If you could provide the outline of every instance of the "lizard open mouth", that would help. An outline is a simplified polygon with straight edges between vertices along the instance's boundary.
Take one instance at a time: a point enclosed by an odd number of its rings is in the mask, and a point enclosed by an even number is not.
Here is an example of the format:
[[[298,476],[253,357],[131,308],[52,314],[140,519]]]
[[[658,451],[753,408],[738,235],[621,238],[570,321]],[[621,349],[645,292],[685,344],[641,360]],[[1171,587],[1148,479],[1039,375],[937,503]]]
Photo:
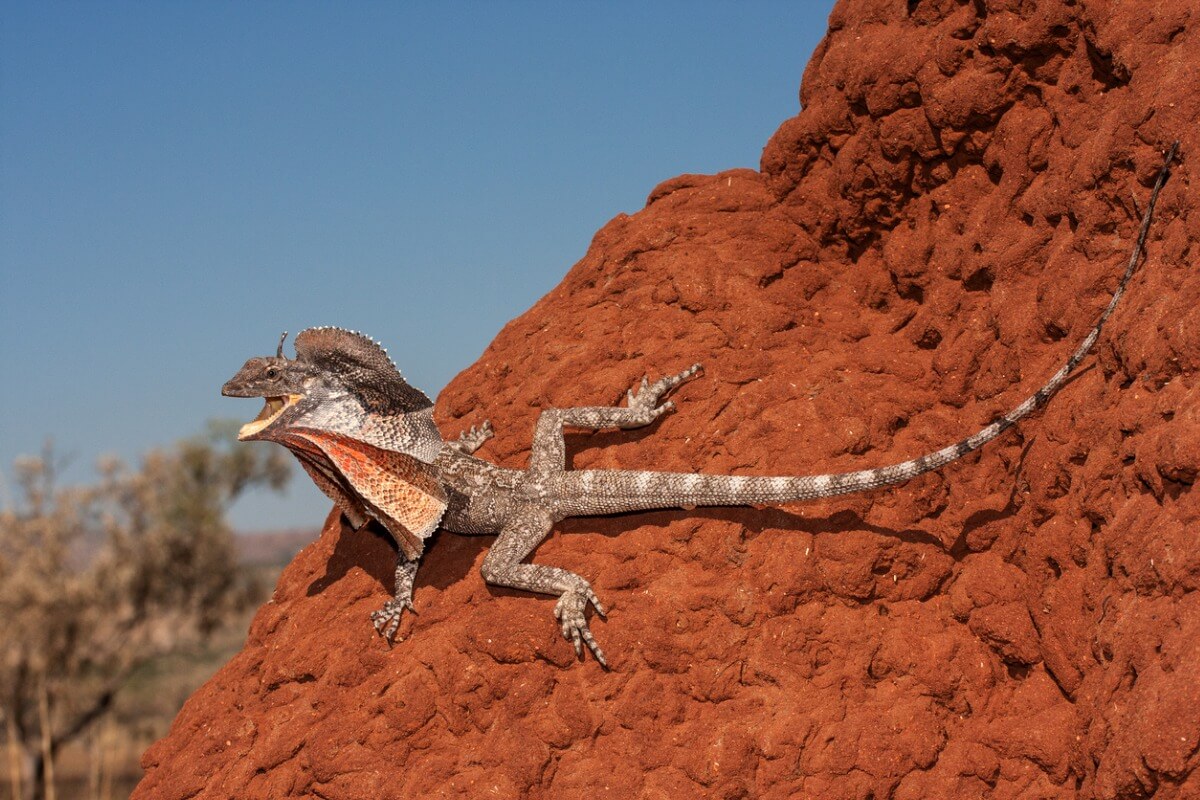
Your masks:
[[[240,427],[238,434],[238,439],[243,440],[264,429],[277,419],[287,408],[295,404],[303,396],[298,394],[291,394],[284,396],[269,396],[265,398],[265,405],[257,417],[252,421]]]

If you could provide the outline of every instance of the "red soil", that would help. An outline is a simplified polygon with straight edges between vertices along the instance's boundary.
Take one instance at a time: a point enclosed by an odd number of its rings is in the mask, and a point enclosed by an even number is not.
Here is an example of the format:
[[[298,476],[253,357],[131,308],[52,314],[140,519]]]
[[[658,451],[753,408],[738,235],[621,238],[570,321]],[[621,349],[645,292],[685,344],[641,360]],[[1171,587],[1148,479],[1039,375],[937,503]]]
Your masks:
[[[649,431],[572,436],[574,465],[790,475],[884,465],[957,440],[1019,402],[1051,374],[1092,324],[1121,272],[1164,147],[1181,137],[1181,159],[1162,196],[1143,266],[1085,370],[1041,413],[962,463],[891,490],[781,509],[681,511],[567,521],[534,557],[589,577],[611,614],[592,625],[614,668],[578,662],[552,622],[552,599],[486,587],[477,571],[490,539],[439,534],[424,561],[403,642],[389,650],[367,621],[388,594],[394,548],[377,536],[347,532],[336,521],[286,569],[273,600],[258,613],[245,649],[187,703],[167,737],[148,750],[136,798],[330,797],[731,798],[1200,797],[1200,496],[1193,488],[1200,465],[1200,280],[1190,253],[1200,219],[1192,220],[1191,164],[1200,149],[1200,19],[1190,3],[842,0],[803,78],[803,113],[785,122],[765,148],[761,170],[675,178],[655,188],[644,211],[610,221],[561,284],[515,322],[438,399],[438,418],[447,437],[490,417],[499,434],[479,455],[522,467],[538,409],[613,401],[634,379],[704,361],[706,375],[677,392],[678,411]]]

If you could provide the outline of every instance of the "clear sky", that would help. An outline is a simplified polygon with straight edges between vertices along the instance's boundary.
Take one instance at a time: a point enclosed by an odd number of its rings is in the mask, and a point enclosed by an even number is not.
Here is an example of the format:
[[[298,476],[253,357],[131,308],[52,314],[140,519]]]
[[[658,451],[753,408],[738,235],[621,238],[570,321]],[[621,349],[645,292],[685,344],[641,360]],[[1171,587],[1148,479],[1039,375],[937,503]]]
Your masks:
[[[86,480],[101,453],[127,457],[200,431],[208,418],[253,418],[260,403],[219,397],[219,386],[250,356],[273,352],[279,333],[327,323],[362,330],[383,341],[410,381],[433,395],[478,356],[500,328],[551,289],[585,252],[593,233],[614,215],[638,210],[655,184],[676,174],[758,166],[762,147],[780,122],[797,113],[800,76],[825,27],[832,0],[794,2],[518,3],[113,2],[3,3],[0,25],[0,474],[10,478],[14,456],[38,451],[47,436],[74,461],[68,479]],[[319,525],[329,504],[298,470],[288,497],[250,496],[233,509],[234,523],[245,530]]]

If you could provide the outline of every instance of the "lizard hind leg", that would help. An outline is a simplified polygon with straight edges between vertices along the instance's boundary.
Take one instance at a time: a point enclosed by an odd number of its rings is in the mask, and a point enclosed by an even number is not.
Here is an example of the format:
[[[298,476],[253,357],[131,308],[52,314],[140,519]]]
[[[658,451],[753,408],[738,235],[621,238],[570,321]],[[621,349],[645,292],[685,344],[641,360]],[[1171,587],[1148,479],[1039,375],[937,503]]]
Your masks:
[[[521,563],[550,533],[553,520],[547,509],[527,505],[515,513],[504,526],[482,563],[481,573],[488,583],[537,593],[560,595],[554,611],[564,638],[571,642],[578,657],[582,657],[585,644],[602,667],[608,668],[606,657],[590,630],[586,617],[586,610],[589,603],[603,619],[605,611],[589,582],[577,574],[556,567]]]
[[[562,432],[566,426],[596,430],[609,428],[632,429],[648,425],[674,408],[673,402],[658,403],[665,395],[681,384],[697,376],[703,367],[698,363],[675,375],[665,376],[652,383],[644,376],[639,384],[626,392],[627,406],[581,407],[562,409],[546,409],[539,417],[534,434],[530,466],[533,472],[562,472],[565,468],[565,445]]]

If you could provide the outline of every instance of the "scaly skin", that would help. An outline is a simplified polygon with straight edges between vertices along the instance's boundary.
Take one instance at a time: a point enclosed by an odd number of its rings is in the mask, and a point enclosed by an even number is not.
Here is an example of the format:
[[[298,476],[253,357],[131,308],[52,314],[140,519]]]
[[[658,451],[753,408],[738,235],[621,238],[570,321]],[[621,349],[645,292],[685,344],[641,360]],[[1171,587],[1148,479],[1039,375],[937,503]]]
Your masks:
[[[1064,384],[1095,343],[1126,288],[1137,266],[1156,202],[1178,144],[1169,151],[1151,195],[1129,263],[1107,308],[1061,369],[1030,397],[988,426],[958,442],[920,457],[876,469],[800,477],[757,477],[614,470],[567,470],[563,428],[632,429],[648,425],[674,408],[664,396],[701,372],[700,364],[652,383],[644,378],[622,407],[589,407],[543,410],[536,425],[528,469],[504,469],[471,455],[493,434],[488,421],[452,442],[443,442],[433,425],[429,398],[407,384],[380,346],[361,334],[334,328],[308,329],[296,338],[297,359],[283,358],[282,342],[275,358],[251,359],[223,389],[225,395],[269,397],[263,417],[243,428],[240,438],[272,440],[292,449],[319,487],[336,502],[356,528],[373,518],[391,532],[399,546],[395,596],[371,616],[379,633],[393,641],[405,609],[412,609],[412,590],[424,541],[438,525],[460,534],[500,534],[483,562],[482,574],[487,583],[559,596],[554,611],[562,632],[581,658],[585,645],[606,668],[608,661],[587,625],[586,610],[590,604],[601,617],[605,610],[587,580],[565,569],[523,562],[562,518],[679,507],[772,505],[827,497],[903,483],[975,451],[1045,404]]]

